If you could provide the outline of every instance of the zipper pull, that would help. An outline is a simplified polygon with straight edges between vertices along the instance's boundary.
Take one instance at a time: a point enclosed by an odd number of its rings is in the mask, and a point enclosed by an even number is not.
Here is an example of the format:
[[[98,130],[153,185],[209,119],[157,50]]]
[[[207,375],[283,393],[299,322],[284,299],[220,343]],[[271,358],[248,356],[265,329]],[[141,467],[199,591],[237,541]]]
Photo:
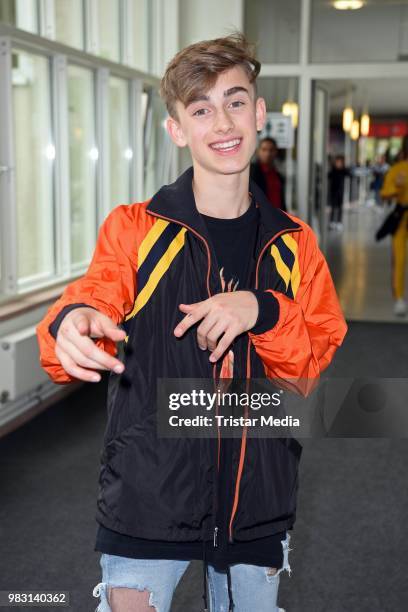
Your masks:
[[[218,532],[218,528],[217,525],[214,529],[214,547],[217,547],[217,538]]]

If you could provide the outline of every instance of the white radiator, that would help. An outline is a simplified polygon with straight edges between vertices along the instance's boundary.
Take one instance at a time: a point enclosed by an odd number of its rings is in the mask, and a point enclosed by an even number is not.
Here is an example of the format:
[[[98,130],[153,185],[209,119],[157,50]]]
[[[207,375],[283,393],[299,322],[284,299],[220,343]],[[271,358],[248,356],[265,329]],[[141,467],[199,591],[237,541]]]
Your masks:
[[[0,338],[0,410],[3,403],[16,400],[22,396],[41,387],[45,382],[50,381],[49,377],[41,367],[39,361],[39,348],[35,330],[35,326],[31,326],[9,334]]]

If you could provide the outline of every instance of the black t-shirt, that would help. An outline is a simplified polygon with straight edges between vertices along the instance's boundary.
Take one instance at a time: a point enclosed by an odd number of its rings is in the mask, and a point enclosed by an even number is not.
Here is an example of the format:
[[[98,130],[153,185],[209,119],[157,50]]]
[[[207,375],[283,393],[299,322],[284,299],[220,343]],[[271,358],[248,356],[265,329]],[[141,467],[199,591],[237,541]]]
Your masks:
[[[220,529],[216,548],[212,541],[206,542],[206,561],[221,570],[234,563],[243,563],[281,568],[283,561],[282,541],[286,536],[286,531],[247,542],[228,542],[228,520],[233,501],[232,478],[232,438],[222,437],[221,442],[217,525]],[[259,213],[253,200],[247,211],[236,219],[220,219],[203,215],[216,256],[220,272],[221,281],[224,291],[242,290],[249,287],[250,276],[254,268],[256,239],[259,226]],[[187,560],[200,560],[203,556],[203,542],[171,542],[136,538],[118,533],[99,525],[96,541],[95,550],[104,553],[134,558]],[[226,507],[229,511],[223,512]]]

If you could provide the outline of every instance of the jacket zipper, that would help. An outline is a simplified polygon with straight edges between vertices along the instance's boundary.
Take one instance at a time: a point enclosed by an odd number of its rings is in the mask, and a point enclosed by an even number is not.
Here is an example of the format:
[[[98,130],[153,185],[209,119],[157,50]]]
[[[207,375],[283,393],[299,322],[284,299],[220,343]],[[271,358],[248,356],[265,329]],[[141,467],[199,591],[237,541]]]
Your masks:
[[[209,280],[211,272],[211,254],[209,246],[205,238],[191,227],[186,224],[174,219],[148,211],[149,214],[155,217],[164,219],[171,222],[178,224],[186,228],[203,241],[205,245],[207,253],[207,262],[208,266],[206,283],[207,285],[207,290],[209,297],[212,297]],[[217,458],[217,475],[219,472],[220,446],[220,431],[217,419],[217,437],[218,441]],[[218,507],[218,477],[217,481],[215,497],[215,504],[214,521],[216,518]],[[217,547],[218,526],[215,525],[213,532],[213,541],[214,547]],[[216,381],[216,363],[213,364],[213,380]],[[216,410],[218,414],[218,404]]]
[[[239,458],[238,472],[235,484],[234,498],[233,507],[231,513],[229,525],[229,535],[228,539],[230,543],[234,543],[233,530],[233,523],[238,506],[239,496],[239,487],[244,465],[246,446],[246,441],[247,427],[244,425],[241,441],[240,460]],[[287,228],[282,230],[276,234],[265,244],[260,253],[257,260],[255,278],[255,289],[258,289],[259,275],[259,266],[266,249],[281,235],[288,232],[301,231],[301,228]],[[246,376],[249,380],[251,372],[250,354],[251,342],[248,336],[247,353],[247,361]],[[246,406],[245,417],[247,414],[247,408]]]

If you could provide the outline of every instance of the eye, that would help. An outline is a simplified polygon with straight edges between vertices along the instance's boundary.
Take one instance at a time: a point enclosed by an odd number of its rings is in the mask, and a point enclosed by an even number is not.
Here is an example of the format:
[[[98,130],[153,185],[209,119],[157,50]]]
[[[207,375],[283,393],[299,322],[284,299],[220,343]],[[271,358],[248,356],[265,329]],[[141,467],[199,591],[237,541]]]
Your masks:
[[[193,116],[199,116],[205,114],[205,112],[207,109],[206,109],[203,108],[199,109],[193,113]]]
[[[240,106],[246,104],[242,101],[240,100],[236,100],[234,101],[230,104],[236,108]]]

